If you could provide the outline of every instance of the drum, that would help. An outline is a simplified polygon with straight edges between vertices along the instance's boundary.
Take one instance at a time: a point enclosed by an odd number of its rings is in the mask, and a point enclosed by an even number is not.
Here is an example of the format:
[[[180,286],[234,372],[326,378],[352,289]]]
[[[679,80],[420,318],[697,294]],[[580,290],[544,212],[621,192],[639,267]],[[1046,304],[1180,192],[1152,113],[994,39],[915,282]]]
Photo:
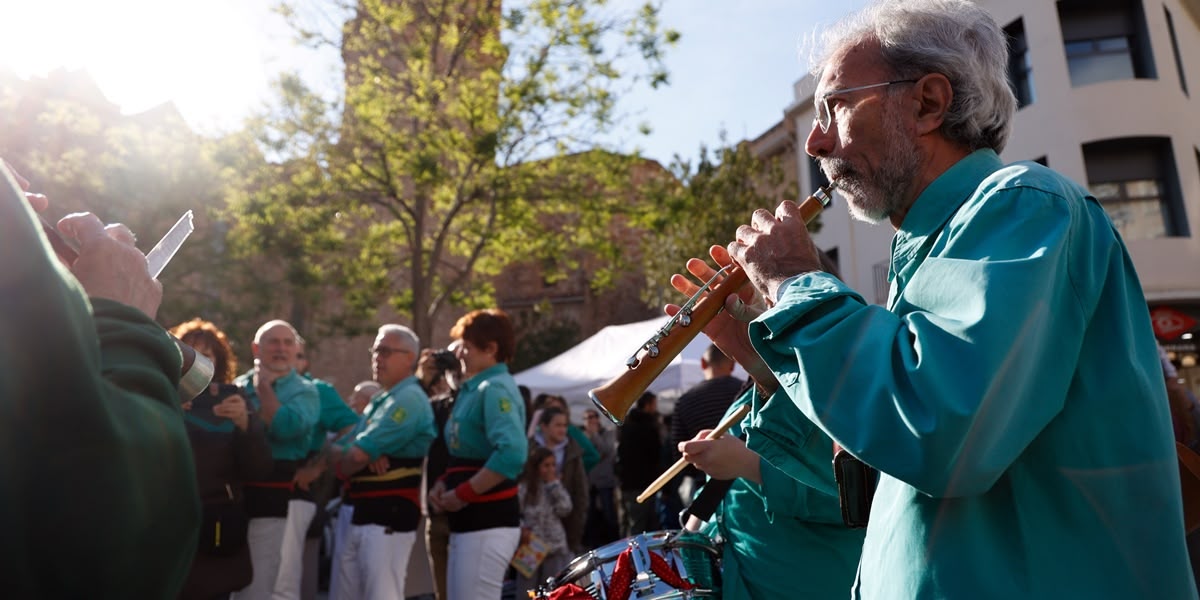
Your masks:
[[[720,598],[721,584],[720,549],[705,535],[690,531],[670,530],[643,533],[600,547],[574,559],[559,573],[537,588],[535,597],[539,600],[589,597],[595,600],[615,600],[619,598],[635,598],[639,600],[659,600],[705,598]]]

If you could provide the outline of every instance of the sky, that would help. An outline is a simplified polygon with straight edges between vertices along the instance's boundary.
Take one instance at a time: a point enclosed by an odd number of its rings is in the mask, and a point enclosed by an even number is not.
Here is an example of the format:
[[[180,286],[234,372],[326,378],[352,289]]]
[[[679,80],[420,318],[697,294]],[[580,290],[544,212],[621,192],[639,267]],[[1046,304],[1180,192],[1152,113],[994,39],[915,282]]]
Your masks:
[[[268,99],[269,82],[280,70],[300,68],[318,85],[334,80],[319,55],[293,45],[288,29],[269,9],[277,0],[0,0],[0,21],[9,26],[0,41],[0,65],[24,77],[43,75],[56,68],[86,69],[109,100],[133,114],[172,100],[190,125],[202,134],[231,129]],[[623,150],[641,149],[644,155],[666,164],[677,154],[687,159],[697,156],[700,145],[716,146],[724,129],[730,142],[757,137],[781,119],[785,108],[793,102],[792,85],[807,72],[801,42],[821,26],[864,4],[865,0],[835,3],[810,0],[664,0],[661,22],[683,34],[678,45],[666,53],[671,85],[657,90],[636,90],[623,98],[621,107],[633,117],[628,123],[649,122],[653,130],[651,136],[621,135]]]

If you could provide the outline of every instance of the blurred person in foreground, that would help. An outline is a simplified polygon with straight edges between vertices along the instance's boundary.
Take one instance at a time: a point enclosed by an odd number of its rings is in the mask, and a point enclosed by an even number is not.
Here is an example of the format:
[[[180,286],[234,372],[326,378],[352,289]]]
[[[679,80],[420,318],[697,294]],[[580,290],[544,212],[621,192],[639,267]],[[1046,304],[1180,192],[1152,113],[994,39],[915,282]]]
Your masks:
[[[263,479],[271,471],[272,459],[265,426],[256,414],[248,410],[245,400],[232,382],[236,374],[237,360],[223,331],[208,321],[196,318],[173,327],[171,333],[211,361],[214,367],[213,383],[207,391],[183,404],[185,422],[194,457],[203,517],[199,544],[181,598],[203,600],[228,597],[231,592],[244,588],[252,579],[252,564],[247,538],[248,516],[244,507],[243,482]]]
[[[459,319],[451,330],[450,337],[462,342],[457,351],[463,367],[463,380],[444,431],[449,457],[447,472],[433,486],[428,495],[431,509],[448,512],[449,538],[446,597],[452,600],[494,600],[500,597],[505,573],[519,543],[520,511],[516,480],[522,471],[527,455],[524,402],[507,366],[515,349],[515,334],[509,315],[498,309],[475,310]]]
[[[1098,201],[1079,185],[1034,162],[1005,166],[1000,159],[1016,104],[1008,84],[1005,34],[986,11],[965,0],[905,0],[875,3],[827,31],[814,69],[816,116],[806,146],[859,219],[892,223],[891,294],[886,308],[869,304],[838,279],[820,270],[818,255],[795,203],[782,202],[774,212],[758,209],[729,246],[711,251],[718,264],[740,263],[758,295],[770,308],[745,325],[731,316],[751,317],[750,297],[730,296],[726,312],[708,324],[705,331],[753,376],[765,394],[756,398],[748,441],[752,449],[792,477],[805,480],[830,463],[807,463],[801,442],[814,424],[859,459],[880,471],[853,597],[874,598],[1147,598],[1196,598],[1184,544],[1179,475],[1164,386],[1147,309],[1128,251]],[[695,259],[687,269],[700,278],[712,270]],[[695,287],[679,275],[672,282],[683,293]]]
[[[46,197],[25,192],[29,185],[0,160],[0,244],[4,258],[0,268],[0,358],[5,369],[0,384],[0,512],[4,535],[0,550],[4,596],[18,598],[169,598],[180,592],[196,548],[200,513],[195,474],[177,389],[182,363],[181,353],[166,331],[153,320],[162,298],[162,285],[148,275],[145,256],[135,247],[133,234],[123,224],[106,226],[91,213],[72,214],[59,221],[57,230],[79,244],[78,258],[67,264],[54,253],[34,212],[46,209]]]

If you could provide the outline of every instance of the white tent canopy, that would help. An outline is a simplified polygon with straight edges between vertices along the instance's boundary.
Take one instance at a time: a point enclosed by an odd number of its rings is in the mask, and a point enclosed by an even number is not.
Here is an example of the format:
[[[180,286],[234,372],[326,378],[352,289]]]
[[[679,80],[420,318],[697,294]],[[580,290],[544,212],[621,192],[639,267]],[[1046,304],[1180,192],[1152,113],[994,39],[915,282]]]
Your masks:
[[[535,397],[540,393],[559,395],[566,399],[576,419],[584,408],[593,405],[587,396],[589,391],[604,384],[627,370],[626,361],[671,318],[666,316],[622,325],[608,326],[559,356],[514,375],[518,384],[526,385]],[[700,358],[711,342],[705,335],[700,334],[678,355],[648,389],[660,396],[659,412],[671,412],[673,400],[689,388],[703,380]],[[735,371],[736,376],[745,379],[747,374],[738,366]]]

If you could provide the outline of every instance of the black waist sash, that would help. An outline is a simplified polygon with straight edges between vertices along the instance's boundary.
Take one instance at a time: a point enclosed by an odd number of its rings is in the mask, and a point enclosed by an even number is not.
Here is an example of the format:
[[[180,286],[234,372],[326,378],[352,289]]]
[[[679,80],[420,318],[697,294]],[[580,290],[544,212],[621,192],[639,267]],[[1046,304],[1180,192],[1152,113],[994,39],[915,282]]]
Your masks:
[[[520,527],[520,508],[517,493],[517,481],[507,479],[481,494],[482,501],[472,502],[459,511],[447,513],[447,517],[450,533],[462,533],[502,527]],[[452,490],[460,484],[466,481],[483,467],[485,460],[459,458],[451,456],[445,473],[442,480],[447,490]]]
[[[362,470],[349,480],[345,496],[354,506],[352,525],[382,525],[392,531],[403,532],[415,531],[421,517],[420,489],[422,474],[423,457],[417,458],[388,456],[390,470],[382,475],[374,475],[367,469]]]
[[[244,483],[244,492],[247,515],[251,518],[274,517],[286,517],[288,502],[293,496],[294,489],[293,478],[302,461],[288,460],[275,460],[268,476],[262,480]]]

